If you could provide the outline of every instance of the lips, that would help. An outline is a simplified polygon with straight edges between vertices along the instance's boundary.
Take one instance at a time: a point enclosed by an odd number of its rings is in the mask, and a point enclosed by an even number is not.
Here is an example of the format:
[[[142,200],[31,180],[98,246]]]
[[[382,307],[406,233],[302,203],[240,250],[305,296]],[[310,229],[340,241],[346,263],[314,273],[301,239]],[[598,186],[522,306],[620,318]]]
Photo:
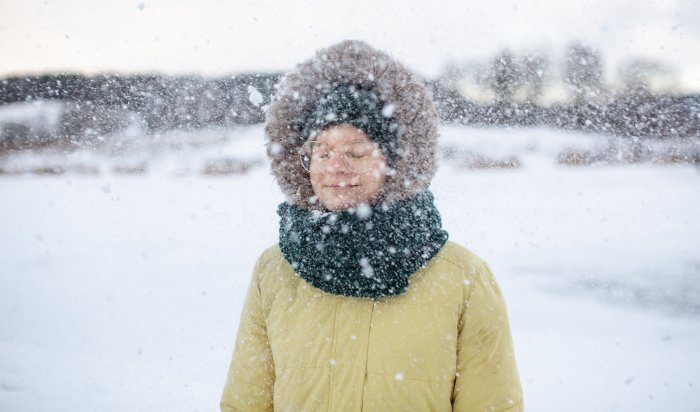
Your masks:
[[[326,188],[334,189],[338,190],[339,189],[349,189],[354,188],[359,186],[360,185],[355,185],[335,184],[333,185],[326,185]]]

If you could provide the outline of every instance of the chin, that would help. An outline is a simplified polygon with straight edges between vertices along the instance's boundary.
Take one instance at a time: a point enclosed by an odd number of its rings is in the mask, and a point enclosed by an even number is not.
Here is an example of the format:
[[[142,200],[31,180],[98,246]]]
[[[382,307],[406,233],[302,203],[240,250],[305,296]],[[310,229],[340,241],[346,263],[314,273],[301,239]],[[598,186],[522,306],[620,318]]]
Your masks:
[[[330,199],[320,199],[323,206],[327,209],[331,211],[339,211],[353,207],[360,202],[354,199],[340,199],[336,197]]]
[[[344,202],[326,202],[328,203],[323,203],[326,208],[330,211],[341,211],[349,208],[354,206],[354,203]]]

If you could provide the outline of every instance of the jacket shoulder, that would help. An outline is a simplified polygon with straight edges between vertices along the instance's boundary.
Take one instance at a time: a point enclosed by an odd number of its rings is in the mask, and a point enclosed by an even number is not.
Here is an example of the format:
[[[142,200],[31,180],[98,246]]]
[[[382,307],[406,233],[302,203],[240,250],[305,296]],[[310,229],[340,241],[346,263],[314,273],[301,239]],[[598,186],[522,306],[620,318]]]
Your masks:
[[[285,268],[289,265],[284,257],[278,244],[274,244],[265,249],[259,256],[255,264],[254,273],[253,273],[259,283],[263,284],[278,281],[280,273],[286,272]]]
[[[278,263],[284,259],[280,249],[279,244],[275,244],[266,248],[259,256],[256,263],[256,271],[262,270],[266,265]]]
[[[458,273],[459,279],[465,286],[465,292],[468,297],[471,297],[475,288],[486,289],[491,289],[498,295],[500,295],[500,289],[489,265],[485,260],[467,248],[455,242],[447,241],[437,256],[444,262],[453,267],[455,273]]]
[[[438,254],[441,259],[453,265],[460,270],[472,273],[476,272],[478,268],[486,264],[486,263],[483,259],[467,248],[455,242],[448,240]]]
[[[289,290],[297,288],[301,279],[294,271],[289,263],[284,257],[278,244],[275,244],[265,249],[259,256],[256,262],[253,275],[260,288],[264,302],[274,298],[281,290]]]

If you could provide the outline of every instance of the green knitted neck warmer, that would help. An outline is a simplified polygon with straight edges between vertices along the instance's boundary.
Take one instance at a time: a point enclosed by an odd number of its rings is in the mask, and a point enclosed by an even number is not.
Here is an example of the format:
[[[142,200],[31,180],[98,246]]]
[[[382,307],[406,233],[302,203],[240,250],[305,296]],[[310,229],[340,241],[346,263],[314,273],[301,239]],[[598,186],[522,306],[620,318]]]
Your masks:
[[[411,199],[391,204],[382,203],[372,207],[367,206],[335,212],[322,212],[309,210],[285,203],[279,204],[278,211],[280,218],[279,241],[282,254],[302,278],[315,287],[332,294],[355,297],[374,298],[401,294],[407,290],[409,277],[435,255],[447,241],[448,233],[441,228],[441,219],[431,192],[426,190]]]

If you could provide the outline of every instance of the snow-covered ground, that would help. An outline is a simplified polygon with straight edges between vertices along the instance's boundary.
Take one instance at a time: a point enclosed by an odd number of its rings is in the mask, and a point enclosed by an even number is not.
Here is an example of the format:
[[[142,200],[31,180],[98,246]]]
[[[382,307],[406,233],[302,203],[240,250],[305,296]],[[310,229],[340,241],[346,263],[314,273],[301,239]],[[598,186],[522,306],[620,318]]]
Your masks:
[[[234,341],[243,298],[255,257],[267,246],[276,242],[277,226],[276,206],[283,198],[269,173],[263,153],[261,126],[229,131],[233,137],[218,145],[185,147],[167,154],[150,152],[145,173],[131,176],[109,173],[110,156],[89,158],[106,172],[93,175],[70,173],[56,176],[6,175],[0,178],[0,411],[211,411],[217,408]],[[467,246],[490,262],[506,296],[528,411],[700,411],[700,171],[689,166],[557,167],[555,157],[565,147],[589,148],[603,138],[537,129],[511,131],[442,127],[442,147],[459,152],[479,152],[492,158],[517,156],[522,167],[496,170],[467,170],[457,158],[445,159],[431,187],[451,238]],[[195,172],[204,159],[233,156],[262,162],[245,174],[209,177]]]

